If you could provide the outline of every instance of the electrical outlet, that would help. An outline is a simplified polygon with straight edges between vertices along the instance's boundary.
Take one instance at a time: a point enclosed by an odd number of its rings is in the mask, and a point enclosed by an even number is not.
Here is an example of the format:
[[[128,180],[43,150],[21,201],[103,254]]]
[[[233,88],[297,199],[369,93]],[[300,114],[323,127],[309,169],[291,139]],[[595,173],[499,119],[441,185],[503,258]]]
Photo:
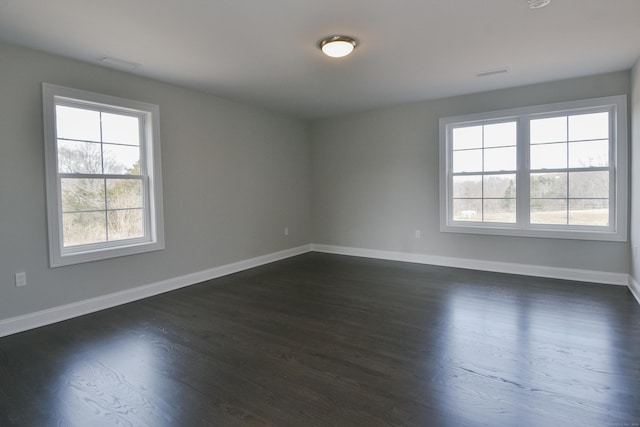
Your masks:
[[[415,237],[416,239],[420,239],[421,237],[421,230],[415,230]]]
[[[18,272],[20,273],[15,273],[15,286],[18,287],[26,286],[27,284],[26,277],[26,273],[24,272]]]
[[[289,231],[288,227],[285,227],[284,230],[284,235],[287,236],[289,235]]]

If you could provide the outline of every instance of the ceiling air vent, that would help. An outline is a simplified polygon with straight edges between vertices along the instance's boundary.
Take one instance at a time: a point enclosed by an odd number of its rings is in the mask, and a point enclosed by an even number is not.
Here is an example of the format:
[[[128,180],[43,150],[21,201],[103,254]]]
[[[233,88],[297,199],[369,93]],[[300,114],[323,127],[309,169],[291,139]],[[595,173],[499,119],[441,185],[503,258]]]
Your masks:
[[[510,69],[507,67],[500,67],[502,68],[497,68],[486,70],[476,73],[477,78],[478,77],[484,77],[492,75],[507,73]]]

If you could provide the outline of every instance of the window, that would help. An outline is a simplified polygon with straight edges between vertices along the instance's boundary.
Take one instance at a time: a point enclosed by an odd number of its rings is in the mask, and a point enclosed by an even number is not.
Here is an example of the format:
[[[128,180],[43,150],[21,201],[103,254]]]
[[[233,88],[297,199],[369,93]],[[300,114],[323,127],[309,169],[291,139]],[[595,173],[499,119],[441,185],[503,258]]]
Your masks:
[[[47,84],[43,84],[44,121],[50,262],[52,267],[115,257],[160,249],[164,248],[160,170],[159,107],[154,105]]]
[[[597,240],[627,241],[627,177],[626,96],[611,97],[440,119],[440,173],[441,231]]]

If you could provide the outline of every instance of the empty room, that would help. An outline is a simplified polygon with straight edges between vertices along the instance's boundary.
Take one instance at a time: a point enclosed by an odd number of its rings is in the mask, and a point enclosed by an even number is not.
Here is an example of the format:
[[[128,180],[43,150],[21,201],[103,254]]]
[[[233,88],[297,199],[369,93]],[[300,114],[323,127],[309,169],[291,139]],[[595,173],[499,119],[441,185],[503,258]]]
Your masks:
[[[640,0],[469,0],[343,1],[233,0],[6,0],[0,6],[0,426],[640,426]]]

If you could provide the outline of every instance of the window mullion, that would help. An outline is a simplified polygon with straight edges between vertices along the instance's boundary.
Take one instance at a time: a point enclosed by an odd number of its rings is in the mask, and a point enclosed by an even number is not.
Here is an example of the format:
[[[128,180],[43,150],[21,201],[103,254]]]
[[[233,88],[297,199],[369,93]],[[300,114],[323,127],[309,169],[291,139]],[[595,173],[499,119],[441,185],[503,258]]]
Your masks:
[[[485,139],[485,126],[482,126],[481,155],[481,188],[481,218],[484,223],[485,221],[485,158],[486,154]]]
[[[570,139],[569,132],[569,115],[567,115],[566,120],[566,137],[565,135],[566,143],[566,156],[567,162],[566,166],[567,170],[566,197],[566,224],[568,225],[570,222],[570,214],[571,210],[570,205],[571,196],[570,198],[571,179],[571,175],[569,172],[569,163],[570,159],[569,144]]]
[[[124,174],[97,174],[75,173],[60,173],[57,175],[61,178],[66,178],[89,179],[126,179],[139,180],[144,178],[144,175]]]
[[[516,222],[519,227],[528,227],[530,223],[530,161],[529,157],[530,147],[530,134],[529,119],[524,117],[518,120],[517,135],[517,169],[516,214]]]

